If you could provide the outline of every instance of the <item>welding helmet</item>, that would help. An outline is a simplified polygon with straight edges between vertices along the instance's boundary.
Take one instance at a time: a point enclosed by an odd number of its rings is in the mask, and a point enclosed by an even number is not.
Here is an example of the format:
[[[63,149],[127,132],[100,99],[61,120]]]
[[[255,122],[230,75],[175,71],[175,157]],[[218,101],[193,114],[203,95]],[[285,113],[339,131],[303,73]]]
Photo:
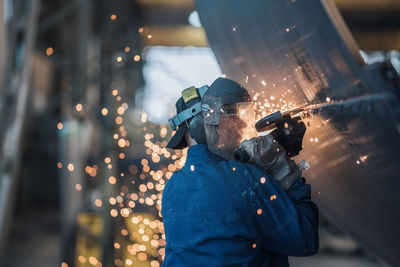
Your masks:
[[[204,127],[207,145],[209,150],[213,153],[227,160],[233,159],[234,150],[239,146],[242,140],[257,136],[254,126],[255,120],[255,111],[251,102],[251,98],[246,89],[239,84],[229,79],[223,78],[218,78],[207,90],[201,100],[201,104]]]
[[[168,121],[172,129],[176,131],[167,145],[167,148],[178,149],[182,149],[188,146],[185,139],[185,132],[189,129],[190,136],[199,144],[206,144],[206,140],[204,126],[202,117],[201,112],[201,99],[209,87],[206,85],[200,88],[190,87],[182,91],[182,96],[177,100],[176,105],[177,115],[169,119]]]

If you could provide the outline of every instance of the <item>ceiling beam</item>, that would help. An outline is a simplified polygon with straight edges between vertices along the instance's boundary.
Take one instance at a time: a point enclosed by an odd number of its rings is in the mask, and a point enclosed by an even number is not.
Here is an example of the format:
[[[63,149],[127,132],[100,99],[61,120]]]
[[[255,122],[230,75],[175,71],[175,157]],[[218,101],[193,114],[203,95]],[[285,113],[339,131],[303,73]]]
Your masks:
[[[387,31],[357,31],[353,32],[354,37],[361,50],[369,51],[380,50],[388,51],[389,50],[400,50],[400,28],[399,30]]]
[[[341,12],[362,13],[389,13],[400,12],[400,0],[334,0]]]
[[[147,35],[142,37],[142,41],[144,45],[154,45],[177,46],[197,46],[204,47],[208,46],[206,35],[203,28],[198,28],[190,26],[149,26],[151,38],[148,38]]]
[[[345,19],[360,49],[367,50],[388,50],[395,49],[400,50],[400,30],[388,26],[393,25],[390,15],[400,11],[400,0],[334,0]],[[148,25],[152,38],[147,38],[147,35],[142,37],[144,45],[187,46],[185,45],[198,46],[207,46],[208,44],[206,36],[203,29],[192,27],[187,24],[187,17],[191,10],[196,9],[192,0],[135,0],[143,9],[143,19],[144,25]],[[390,21],[383,25],[379,24],[375,25],[379,18],[385,18]],[[371,15],[379,16],[369,19]],[[376,27],[381,27],[381,30],[377,30]]]

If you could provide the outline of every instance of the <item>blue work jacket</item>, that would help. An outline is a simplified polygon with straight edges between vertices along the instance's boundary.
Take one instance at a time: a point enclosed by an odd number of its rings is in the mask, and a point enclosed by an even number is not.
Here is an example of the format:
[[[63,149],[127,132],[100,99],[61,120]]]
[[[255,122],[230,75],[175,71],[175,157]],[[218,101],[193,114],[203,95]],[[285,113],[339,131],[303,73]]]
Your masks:
[[[288,256],[310,256],[318,251],[318,208],[310,199],[310,185],[304,184],[304,179],[299,179],[286,193],[279,185],[266,171],[253,164],[224,160],[209,151],[205,145],[196,145],[189,148],[185,165],[182,169],[172,175],[165,187],[162,199],[162,214],[166,238],[166,248],[163,266],[208,266],[272,266],[283,267],[288,266]]]

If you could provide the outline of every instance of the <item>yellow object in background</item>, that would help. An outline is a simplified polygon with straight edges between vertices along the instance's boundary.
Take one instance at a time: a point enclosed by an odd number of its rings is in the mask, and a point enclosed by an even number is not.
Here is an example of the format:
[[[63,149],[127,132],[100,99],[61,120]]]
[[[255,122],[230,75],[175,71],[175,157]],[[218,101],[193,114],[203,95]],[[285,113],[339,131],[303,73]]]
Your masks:
[[[102,267],[101,258],[101,242],[100,242],[104,227],[104,223],[101,214],[93,213],[86,213],[82,212],[77,215],[77,227],[78,227],[76,235],[76,250],[75,267]]]

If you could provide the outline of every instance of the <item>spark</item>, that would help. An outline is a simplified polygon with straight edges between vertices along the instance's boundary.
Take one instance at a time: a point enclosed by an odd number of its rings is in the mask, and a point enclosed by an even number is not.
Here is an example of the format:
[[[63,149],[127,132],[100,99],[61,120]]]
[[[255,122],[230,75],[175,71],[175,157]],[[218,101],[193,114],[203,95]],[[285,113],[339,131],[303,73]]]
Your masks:
[[[68,171],[70,171],[70,172],[74,171],[75,168],[73,164],[71,163],[69,163],[67,167]]]
[[[95,206],[100,207],[102,206],[102,201],[100,199],[96,199],[95,202]]]
[[[85,263],[86,262],[86,258],[84,256],[80,255],[78,258],[78,261],[81,263]]]
[[[113,217],[117,217],[118,213],[119,212],[115,209],[111,209],[110,211],[110,215]]]
[[[47,56],[51,56],[52,55],[54,51],[52,47],[48,47],[46,50],[46,54]]]
[[[108,114],[108,109],[107,108],[103,108],[101,111],[102,115],[105,116]]]
[[[75,107],[76,111],[80,112],[81,110],[82,112],[83,107],[82,104],[78,103],[78,105],[77,103]]]
[[[112,184],[112,185],[116,183],[116,178],[114,176],[110,176],[108,180],[109,183]]]

